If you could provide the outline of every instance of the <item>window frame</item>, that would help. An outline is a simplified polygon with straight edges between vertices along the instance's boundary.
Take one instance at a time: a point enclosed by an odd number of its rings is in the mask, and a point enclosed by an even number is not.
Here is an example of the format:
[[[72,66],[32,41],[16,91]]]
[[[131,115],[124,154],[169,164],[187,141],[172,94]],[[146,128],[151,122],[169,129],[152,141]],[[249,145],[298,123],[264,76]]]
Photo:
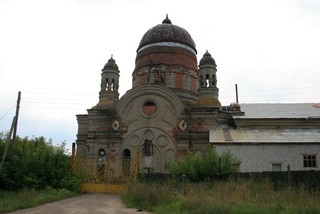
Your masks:
[[[272,163],[272,171],[274,172],[278,172],[283,171],[282,168],[282,163]]]
[[[303,167],[306,168],[317,168],[317,155],[315,154],[303,154]]]

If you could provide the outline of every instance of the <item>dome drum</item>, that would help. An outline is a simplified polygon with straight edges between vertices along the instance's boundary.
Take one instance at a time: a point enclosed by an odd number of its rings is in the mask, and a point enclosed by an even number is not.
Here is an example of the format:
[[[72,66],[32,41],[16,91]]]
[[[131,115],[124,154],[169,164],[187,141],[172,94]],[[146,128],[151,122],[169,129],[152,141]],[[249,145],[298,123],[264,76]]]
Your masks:
[[[162,47],[154,47],[143,50],[137,54],[136,61],[136,65],[135,70],[136,70],[143,66],[150,66],[158,64],[174,65],[179,64],[191,69],[196,70],[197,70],[197,61],[196,56],[190,53],[190,52],[183,49],[178,48]]]

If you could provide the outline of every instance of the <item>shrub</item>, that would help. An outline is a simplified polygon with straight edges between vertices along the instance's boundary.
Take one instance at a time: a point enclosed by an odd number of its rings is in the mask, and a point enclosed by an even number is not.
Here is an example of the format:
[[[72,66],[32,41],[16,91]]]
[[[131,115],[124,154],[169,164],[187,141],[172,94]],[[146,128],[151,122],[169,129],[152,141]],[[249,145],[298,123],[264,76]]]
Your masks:
[[[71,157],[67,154],[67,150],[65,148],[66,143],[64,142],[56,146],[53,145],[51,139],[47,140],[43,137],[34,137],[30,139],[27,137],[22,138],[17,137],[15,143],[11,143],[9,148],[4,166],[0,175],[1,190],[15,190],[27,187],[37,189],[43,189],[49,186],[56,188],[66,188],[70,190],[77,189],[77,185],[80,185],[78,179],[70,175],[70,165]],[[3,154],[6,140],[4,134],[0,134],[0,154]]]
[[[192,153],[188,153],[186,157],[181,159],[176,162],[169,165],[170,172],[176,175],[185,175],[193,181],[197,181],[205,179],[215,175],[231,173],[237,171],[237,168],[233,166],[240,164],[240,161],[229,152],[225,152],[220,155],[216,153],[214,148],[209,147],[206,151],[204,157],[202,158],[198,155]]]

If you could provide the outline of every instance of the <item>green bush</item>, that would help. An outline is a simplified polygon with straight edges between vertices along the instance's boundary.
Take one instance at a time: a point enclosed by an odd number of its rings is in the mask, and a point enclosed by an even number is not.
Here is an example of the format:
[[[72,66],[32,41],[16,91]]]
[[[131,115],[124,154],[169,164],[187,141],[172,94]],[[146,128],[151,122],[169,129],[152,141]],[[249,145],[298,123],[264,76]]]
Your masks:
[[[229,152],[225,152],[220,155],[216,153],[214,148],[209,147],[206,151],[204,157],[202,158],[198,155],[192,153],[188,153],[186,157],[181,159],[176,162],[169,165],[170,172],[177,175],[184,175],[192,180],[197,181],[214,176],[212,175],[225,174],[235,172],[238,170],[235,166],[239,166],[240,161]]]
[[[30,140],[27,136],[23,138],[17,137],[16,142],[10,145],[7,155],[0,177],[1,189],[4,190],[15,190],[25,188],[25,187],[37,189],[43,189],[50,185],[53,188],[65,188],[69,190],[76,190],[80,185],[79,179],[70,175],[70,164],[71,158],[66,149],[66,143],[64,142],[59,145],[53,145],[51,139],[47,140],[43,137],[32,137]],[[0,132],[0,153],[2,157],[4,151],[6,139],[4,134]]]

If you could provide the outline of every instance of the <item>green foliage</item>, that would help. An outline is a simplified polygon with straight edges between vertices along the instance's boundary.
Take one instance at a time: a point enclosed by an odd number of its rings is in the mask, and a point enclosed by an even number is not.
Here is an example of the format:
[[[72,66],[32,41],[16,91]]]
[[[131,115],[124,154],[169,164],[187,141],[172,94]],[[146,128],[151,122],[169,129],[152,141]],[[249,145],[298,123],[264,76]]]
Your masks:
[[[51,139],[48,141],[43,137],[34,137],[30,139],[27,137],[22,138],[17,137],[16,142],[10,144],[10,145],[3,169],[0,175],[1,190],[13,190],[25,188],[25,187],[37,189],[43,189],[49,186],[53,188],[67,188],[70,190],[77,190],[76,185],[80,185],[76,178],[70,175],[70,163],[71,157],[67,154],[66,143],[64,142],[57,146],[53,146]],[[0,140],[0,153],[2,156],[4,149],[6,139],[2,133]]]
[[[32,189],[23,189],[17,192],[6,192],[0,191],[0,213],[5,213],[21,209],[33,207],[46,203],[55,201],[70,197],[75,195],[75,193],[65,189],[60,189],[58,190],[50,188],[46,188],[46,189],[39,191]]]
[[[273,185],[269,181],[257,182],[241,180],[231,180],[227,181],[205,182],[199,183],[183,182],[183,188],[174,186],[179,183],[168,181],[165,183],[134,183],[122,197],[122,199],[127,206],[133,207],[157,213],[177,213],[181,214],[216,213],[236,213],[240,214],[257,213],[284,213],[320,213],[320,192],[316,190],[310,190],[306,189],[302,186],[298,188],[287,187],[280,190],[273,189]]]
[[[170,169],[171,173],[178,175],[184,175],[193,180],[196,181],[202,180],[209,177],[220,174],[224,174],[236,172],[239,165],[240,161],[229,152],[225,152],[220,155],[216,152],[214,148],[209,147],[206,151],[204,157],[202,158],[198,155],[189,152],[185,158],[179,160],[175,163],[170,164]]]

